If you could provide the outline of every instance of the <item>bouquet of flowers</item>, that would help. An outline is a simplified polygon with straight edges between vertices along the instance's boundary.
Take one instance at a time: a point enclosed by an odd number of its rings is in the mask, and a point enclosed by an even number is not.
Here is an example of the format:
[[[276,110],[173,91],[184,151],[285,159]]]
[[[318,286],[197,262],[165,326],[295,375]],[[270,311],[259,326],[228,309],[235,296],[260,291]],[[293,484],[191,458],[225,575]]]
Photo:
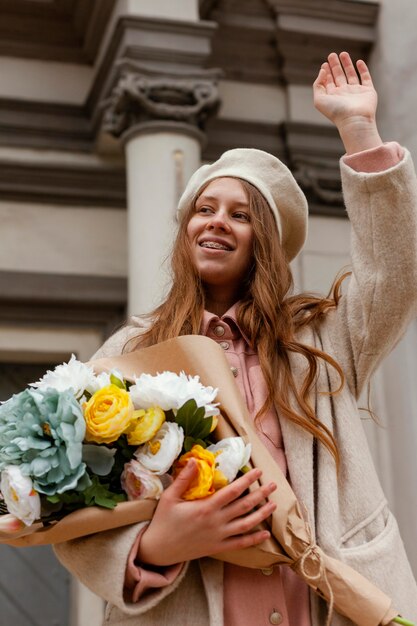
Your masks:
[[[234,478],[251,457],[251,463],[263,471],[261,482],[274,480],[279,488],[268,497],[278,505],[268,521],[271,537],[257,546],[215,555],[218,559],[246,567],[263,568],[280,563],[290,566],[319,594],[330,602],[326,625],[331,624],[333,608],[359,626],[388,626],[391,622],[412,626],[412,622],[400,617],[389,596],[345,563],[328,555],[316,544],[309,525],[304,519],[302,507],[286,478],[260,440],[238,390],[223,351],[217,343],[204,336],[182,336],[162,343],[116,357],[98,359],[93,363],[95,372],[72,359],[69,364],[58,367],[33,386],[0,406],[0,458],[1,486],[7,509],[20,515],[0,515],[0,540],[17,547],[58,543],[79,537],[151,519],[160,494],[190,456],[196,457],[199,472],[186,497],[205,497]],[[12,523],[24,525],[22,511],[28,512],[28,520],[42,518],[43,524],[34,523],[21,533]],[[175,424],[174,429],[181,434],[171,437],[163,433],[168,424]],[[137,443],[145,432],[147,441]],[[47,525],[54,515],[58,522]],[[163,369],[171,371],[158,374]]]
[[[73,354],[69,361],[46,373],[42,379],[0,405],[0,531],[15,531],[41,521],[44,525],[55,521],[78,509],[95,505],[111,509],[125,500],[157,499],[191,457],[197,460],[198,474],[184,496],[185,500],[204,498],[231,482],[248,463],[251,448],[239,437],[229,437],[215,443],[211,438],[217,424],[219,412],[215,399],[218,389],[201,385],[199,377],[168,371],[155,375],[143,374],[129,382],[116,370],[95,374],[91,367],[78,361]]]

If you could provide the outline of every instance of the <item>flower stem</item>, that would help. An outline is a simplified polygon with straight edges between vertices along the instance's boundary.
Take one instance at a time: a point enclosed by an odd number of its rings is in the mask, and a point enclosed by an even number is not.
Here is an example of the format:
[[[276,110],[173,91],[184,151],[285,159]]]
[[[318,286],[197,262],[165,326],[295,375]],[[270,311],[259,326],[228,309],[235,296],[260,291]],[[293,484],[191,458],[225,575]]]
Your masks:
[[[412,622],[403,618],[399,616],[392,621],[395,623],[402,624],[400,625],[407,626],[415,626],[414,622]]]

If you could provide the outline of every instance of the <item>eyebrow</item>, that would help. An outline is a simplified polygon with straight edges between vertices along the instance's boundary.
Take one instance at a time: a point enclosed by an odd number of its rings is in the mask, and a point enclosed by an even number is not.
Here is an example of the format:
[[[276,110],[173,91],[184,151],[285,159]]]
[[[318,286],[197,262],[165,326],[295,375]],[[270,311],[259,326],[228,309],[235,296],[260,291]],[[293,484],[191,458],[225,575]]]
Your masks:
[[[200,201],[212,201],[216,202],[218,201],[218,197],[207,195],[203,192],[197,199],[196,203]],[[244,202],[236,201],[238,202],[233,202],[234,206],[238,206],[247,208],[249,207],[249,203],[248,202]]]

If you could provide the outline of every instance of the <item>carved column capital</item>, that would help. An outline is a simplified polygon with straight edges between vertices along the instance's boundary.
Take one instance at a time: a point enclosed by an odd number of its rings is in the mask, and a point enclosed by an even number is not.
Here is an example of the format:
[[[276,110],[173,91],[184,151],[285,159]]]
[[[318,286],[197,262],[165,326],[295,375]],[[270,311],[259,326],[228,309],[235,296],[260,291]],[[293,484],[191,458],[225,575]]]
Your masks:
[[[109,98],[103,102],[104,114],[103,129],[114,136],[123,138],[150,128],[154,130],[163,128],[181,132],[189,132],[202,139],[206,119],[217,112],[220,102],[217,85],[218,73],[210,71],[202,72],[200,76],[195,75],[184,78],[171,75],[150,75],[142,71],[129,69],[122,73]]]

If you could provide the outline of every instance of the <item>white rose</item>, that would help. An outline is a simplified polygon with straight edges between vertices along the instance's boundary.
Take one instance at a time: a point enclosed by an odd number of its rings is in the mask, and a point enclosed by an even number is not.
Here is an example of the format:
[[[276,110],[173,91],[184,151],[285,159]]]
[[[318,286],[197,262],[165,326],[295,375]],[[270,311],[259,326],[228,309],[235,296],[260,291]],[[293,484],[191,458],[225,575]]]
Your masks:
[[[213,403],[218,390],[209,386],[203,386],[200,382],[198,376],[187,376],[183,371],[179,375],[172,372],[167,371],[153,376],[146,374],[142,374],[139,378],[135,379],[135,384],[130,387],[130,393],[136,409],[145,409],[154,406],[160,406],[164,411],[171,410],[177,410],[190,399],[194,399],[198,407],[205,407],[205,417],[207,417],[219,414],[217,409],[218,403]]]
[[[137,460],[146,468],[150,471],[158,475],[165,474],[171,467],[176,458],[178,457],[182,449],[184,438],[183,429],[174,422],[165,422],[154,437],[145,444],[137,449],[134,455]]]
[[[36,520],[40,519],[41,511],[41,503],[39,495],[34,489],[30,478],[23,475],[18,466],[8,465],[2,470],[0,478],[0,489],[9,512],[29,526]]]
[[[215,444],[208,446],[207,450],[218,454],[216,457],[216,468],[225,476],[229,483],[235,479],[238,471],[248,463],[251,452],[251,445],[249,444],[245,445],[244,440],[240,437],[230,437],[222,440]]]
[[[95,375],[91,367],[77,360],[73,353],[69,362],[59,365],[53,370],[48,370],[44,376],[37,382],[29,384],[31,386],[43,390],[47,388],[52,388],[58,391],[65,391],[71,388],[77,400],[81,398],[86,390],[93,394],[96,389],[97,384]]]

